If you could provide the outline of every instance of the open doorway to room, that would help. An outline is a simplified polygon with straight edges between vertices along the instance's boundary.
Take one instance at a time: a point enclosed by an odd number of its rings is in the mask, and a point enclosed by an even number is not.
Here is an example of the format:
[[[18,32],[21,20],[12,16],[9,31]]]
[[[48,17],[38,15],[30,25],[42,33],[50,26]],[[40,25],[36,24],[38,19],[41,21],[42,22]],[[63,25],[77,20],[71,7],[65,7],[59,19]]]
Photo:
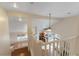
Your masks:
[[[10,41],[11,55],[13,56],[17,56],[24,55],[25,56],[30,55],[30,52],[28,50],[28,46],[27,48],[28,42],[27,44],[28,40],[28,35],[27,31],[28,33],[27,28],[27,18],[23,17],[13,16],[9,16],[9,23],[10,37]]]

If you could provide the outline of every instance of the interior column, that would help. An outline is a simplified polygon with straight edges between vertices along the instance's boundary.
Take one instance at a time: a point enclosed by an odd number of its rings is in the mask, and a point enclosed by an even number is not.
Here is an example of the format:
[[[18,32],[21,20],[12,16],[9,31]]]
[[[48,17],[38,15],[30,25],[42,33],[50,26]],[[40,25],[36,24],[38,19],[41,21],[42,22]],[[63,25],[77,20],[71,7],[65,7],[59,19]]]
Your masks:
[[[30,40],[33,39],[32,32],[32,19],[31,15],[29,15],[27,25],[28,23],[28,49],[31,53],[30,46]]]

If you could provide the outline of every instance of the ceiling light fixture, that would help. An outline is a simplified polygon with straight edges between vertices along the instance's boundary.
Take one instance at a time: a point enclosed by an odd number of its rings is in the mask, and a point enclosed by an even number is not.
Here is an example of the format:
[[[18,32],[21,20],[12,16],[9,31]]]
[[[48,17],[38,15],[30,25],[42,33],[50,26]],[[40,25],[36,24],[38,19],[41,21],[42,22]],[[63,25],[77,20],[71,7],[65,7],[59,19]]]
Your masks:
[[[30,4],[34,4],[34,2],[30,2]]]
[[[17,8],[17,4],[15,3],[13,3],[13,7],[16,8]]]
[[[71,12],[67,12],[67,14],[71,14]]]
[[[18,20],[21,22],[22,20],[22,18],[20,16]]]

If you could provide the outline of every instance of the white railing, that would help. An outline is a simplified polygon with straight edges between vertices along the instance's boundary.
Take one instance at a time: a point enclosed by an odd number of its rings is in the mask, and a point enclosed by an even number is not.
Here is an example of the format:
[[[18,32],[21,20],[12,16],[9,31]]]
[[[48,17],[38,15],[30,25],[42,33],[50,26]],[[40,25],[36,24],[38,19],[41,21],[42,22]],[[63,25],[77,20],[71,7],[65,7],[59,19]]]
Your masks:
[[[43,51],[42,49],[43,55],[48,56],[68,56],[69,54],[69,43],[63,40],[55,40],[51,42],[47,42],[42,45],[41,44]]]
[[[48,56],[79,56],[79,36],[75,36],[61,40],[55,40],[51,42],[47,42],[41,45],[43,50],[44,50],[43,55]]]
[[[78,36],[76,37],[75,37],[67,39],[60,40],[56,40],[49,42],[43,42],[39,40],[35,40],[35,39],[27,41],[19,42],[15,43],[12,48],[12,46],[11,45],[12,49],[10,50],[13,50],[24,47],[28,46],[29,50],[31,51],[31,55],[36,56],[71,56],[75,55],[73,56],[79,55],[79,45],[78,47],[79,41],[79,36]]]

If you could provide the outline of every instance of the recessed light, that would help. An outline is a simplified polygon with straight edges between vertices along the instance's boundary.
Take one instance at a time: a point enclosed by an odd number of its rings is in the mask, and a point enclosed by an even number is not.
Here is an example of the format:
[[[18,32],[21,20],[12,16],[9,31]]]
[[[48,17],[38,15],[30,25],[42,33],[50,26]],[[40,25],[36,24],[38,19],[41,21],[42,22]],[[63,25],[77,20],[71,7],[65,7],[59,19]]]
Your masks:
[[[16,8],[17,8],[17,4],[15,3],[13,3],[13,7]]]
[[[34,2],[30,2],[30,4],[34,4]]]
[[[18,20],[21,22],[22,20],[22,18],[20,16]]]
[[[71,12],[67,12],[67,14],[71,14]]]

